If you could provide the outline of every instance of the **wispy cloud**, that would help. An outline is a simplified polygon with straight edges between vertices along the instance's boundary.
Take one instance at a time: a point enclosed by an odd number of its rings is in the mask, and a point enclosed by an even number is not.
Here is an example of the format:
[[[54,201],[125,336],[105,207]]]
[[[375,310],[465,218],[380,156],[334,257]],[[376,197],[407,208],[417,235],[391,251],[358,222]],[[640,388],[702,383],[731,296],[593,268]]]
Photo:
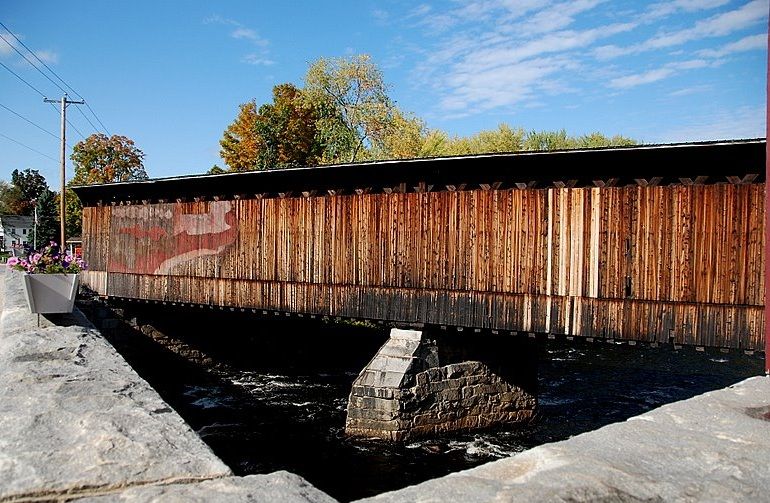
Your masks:
[[[241,61],[248,64],[252,65],[256,65],[269,66],[275,64],[275,61],[264,57],[261,55],[251,53],[253,54],[248,54],[243,57]]]
[[[561,81],[566,72],[579,70],[580,53],[598,41],[631,30],[637,25],[633,22],[604,24],[587,29],[570,29],[580,15],[593,10],[607,0],[580,0],[550,4],[540,0],[530,0],[526,2],[491,1],[466,3],[462,8],[446,13],[458,27],[466,16],[495,20],[483,25],[494,27],[481,33],[475,32],[477,23],[470,23],[462,29],[455,29],[452,34],[436,47],[418,71],[426,82],[431,82],[442,96],[438,103],[439,111],[449,118],[517,105],[526,106],[537,101],[539,95],[571,92],[572,88]],[[422,22],[435,23],[436,15],[432,9],[422,8]],[[529,16],[516,23],[504,21],[522,16],[523,12],[530,12]]]
[[[374,8],[371,12],[372,17],[379,23],[387,23],[390,18],[389,12],[383,9],[378,8]]]
[[[643,18],[647,21],[654,20],[672,15],[681,12],[693,12],[713,9],[727,4],[731,0],[675,0],[662,2],[652,4]]]
[[[617,88],[629,88],[638,86],[644,84],[648,84],[662,80],[670,76],[674,73],[674,69],[668,68],[660,68],[641,73],[621,77],[613,79],[609,82],[610,87]]]
[[[233,27],[229,34],[231,38],[247,42],[251,45],[259,49],[259,53],[248,53],[241,58],[241,62],[253,65],[271,65],[275,63],[270,58],[270,52],[268,48],[270,44],[269,40],[259,35],[257,31],[247,26],[236,20],[223,17],[219,15],[213,15],[203,20],[204,24],[215,24]]]
[[[48,64],[54,64],[58,63],[58,55],[56,52],[49,50],[39,50],[34,52],[39,59]]]
[[[707,19],[696,22],[694,26],[676,31],[670,31],[656,35],[639,44],[623,47],[613,45],[598,47],[594,53],[598,59],[612,59],[617,57],[673,47],[697,40],[728,35],[732,33],[758,24],[767,19],[769,2],[765,0],[754,0],[738,8],[715,15]]]
[[[766,124],[766,110],[764,106],[758,107],[744,106],[733,109],[721,109],[707,110],[696,116],[690,118],[683,124],[672,129],[656,131],[652,141],[678,142],[746,138],[753,138],[765,136]]]
[[[697,54],[702,57],[717,58],[724,57],[732,54],[754,50],[761,50],[767,48],[767,34],[758,34],[745,37],[735,42],[729,43],[717,49],[706,49],[698,51]]]
[[[625,89],[655,82],[665,79],[683,71],[703,68],[711,66],[719,66],[722,62],[718,60],[716,61],[709,61],[702,59],[695,59],[669,63],[662,67],[644,72],[615,78],[609,81],[609,86],[613,88]]]
[[[712,85],[697,85],[695,86],[691,86],[676,90],[668,94],[668,96],[673,97],[679,97],[697,94],[712,90]]]
[[[0,56],[5,57],[15,53],[14,47],[18,47],[18,44],[14,38],[7,33],[3,33],[3,37],[0,41]],[[21,38],[18,34],[17,37]]]
[[[23,35],[17,34],[11,35],[6,32],[2,32],[3,38],[0,38],[0,57],[4,58],[14,56],[17,58],[16,64],[20,66],[29,65],[21,57],[17,55],[17,50],[26,55],[28,59],[34,60],[29,54],[27,50],[16,39],[23,39]],[[35,50],[33,54],[42,61],[50,65],[58,63],[59,58],[57,53],[52,50]]]

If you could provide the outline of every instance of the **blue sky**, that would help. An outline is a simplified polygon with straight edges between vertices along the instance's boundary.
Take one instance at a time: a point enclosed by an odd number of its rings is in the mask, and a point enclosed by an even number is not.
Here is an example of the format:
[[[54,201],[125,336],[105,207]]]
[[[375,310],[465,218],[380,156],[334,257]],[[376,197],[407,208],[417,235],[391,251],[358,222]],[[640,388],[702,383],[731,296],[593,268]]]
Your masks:
[[[481,0],[430,2],[356,0],[328,2],[194,1],[69,2],[0,0],[0,20],[89,103],[110,133],[128,136],[146,153],[145,166],[151,178],[204,172],[220,161],[218,143],[226,126],[235,118],[239,104],[254,98],[260,103],[270,100],[272,86],[286,81],[300,84],[309,63],[317,58],[369,53],[381,67],[398,106],[424,118],[429,126],[465,136],[504,122],[527,129],[565,129],[574,135],[596,131],[629,136],[648,143],[756,137],[765,135],[765,107],[768,0],[665,0],[652,2],[595,0]],[[58,185],[58,140],[0,106],[0,179],[9,180],[12,169],[37,168],[54,185]],[[37,93],[0,66],[0,103],[58,136],[59,116]],[[0,39],[0,62],[52,99],[62,93]],[[72,105],[67,114],[75,128],[87,136],[95,130]],[[72,145],[82,137],[70,128],[68,138]],[[52,159],[17,145],[8,137],[35,149]],[[1,35],[17,45],[1,27]]]

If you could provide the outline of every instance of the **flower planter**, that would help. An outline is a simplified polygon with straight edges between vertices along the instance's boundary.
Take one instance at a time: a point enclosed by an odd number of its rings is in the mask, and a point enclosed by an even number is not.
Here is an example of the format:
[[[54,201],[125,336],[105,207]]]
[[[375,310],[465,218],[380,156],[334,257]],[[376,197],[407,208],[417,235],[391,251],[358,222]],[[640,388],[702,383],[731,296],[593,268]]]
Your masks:
[[[73,309],[79,283],[79,274],[24,274],[26,299],[31,313],[70,313]]]

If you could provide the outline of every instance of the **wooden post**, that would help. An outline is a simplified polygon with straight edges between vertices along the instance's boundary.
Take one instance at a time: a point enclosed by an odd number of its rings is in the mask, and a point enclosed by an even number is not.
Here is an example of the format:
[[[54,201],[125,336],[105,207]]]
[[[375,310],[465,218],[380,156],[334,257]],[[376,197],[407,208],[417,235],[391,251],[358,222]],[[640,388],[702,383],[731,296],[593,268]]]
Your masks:
[[[770,256],[770,240],[768,234],[768,229],[770,229],[770,193],[767,188],[770,181],[770,145],[767,144],[768,134],[770,130],[770,89],[770,52],[768,55],[768,66],[766,82],[766,167],[765,190],[765,248],[764,252],[765,256],[765,298],[764,302],[765,308],[765,373],[770,376],[770,319],[767,306],[770,298],[770,268],[767,263],[767,257]],[[770,49],[770,37],[768,40],[768,46]],[[770,21],[768,25],[770,28]]]

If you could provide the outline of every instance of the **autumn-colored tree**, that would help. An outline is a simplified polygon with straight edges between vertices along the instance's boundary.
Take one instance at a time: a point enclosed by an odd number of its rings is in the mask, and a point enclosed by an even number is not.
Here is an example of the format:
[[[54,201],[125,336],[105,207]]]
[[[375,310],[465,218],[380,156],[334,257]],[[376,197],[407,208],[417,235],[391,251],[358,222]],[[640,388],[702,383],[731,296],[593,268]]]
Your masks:
[[[348,58],[321,58],[311,65],[305,77],[305,91],[308,97],[327,111],[318,125],[322,143],[325,147],[324,160],[328,162],[355,161],[368,149],[376,149],[385,150],[384,143],[386,137],[393,132],[396,108],[388,95],[381,71],[371,60],[368,55],[359,55]]]
[[[261,147],[256,125],[258,116],[256,102],[253,100],[240,105],[238,115],[233,123],[228,126],[220,143],[221,148],[220,155],[231,171],[248,171],[257,169],[257,163],[258,153]]]
[[[144,153],[127,137],[116,135],[109,137],[100,133],[95,133],[75,145],[71,157],[74,167],[74,176],[72,181],[73,185],[84,185],[147,179],[148,177],[143,165]]]
[[[280,168],[321,164],[402,158],[412,158],[537,150],[548,150],[636,144],[634,140],[620,136],[607,137],[597,132],[577,137],[568,135],[565,131],[529,131],[502,123],[494,130],[484,130],[470,136],[452,136],[441,130],[429,129],[422,119],[399,109],[390,98],[381,71],[366,54],[344,58],[321,58],[311,64],[306,74],[304,88],[298,88],[291,84],[281,84],[273,88],[273,102],[258,107],[254,101],[243,104],[235,121],[227,128],[221,141],[221,154],[231,171]]]
[[[320,116],[319,109],[312,101],[307,99],[301,90],[291,84],[281,84],[273,87],[273,102],[260,106],[258,110],[254,101],[242,104],[237,118],[226,130],[220,144],[223,148],[219,152],[231,171],[242,171],[272,169],[313,165],[319,162],[322,152],[322,146],[316,135],[316,123]]]
[[[304,96],[303,92],[291,84],[281,84],[273,88],[273,103],[260,107],[256,125],[262,148],[257,163],[261,169],[268,169],[305,166],[317,164],[321,158],[322,146],[316,136],[318,120],[320,116],[319,108]]]
[[[136,146],[132,140],[124,136],[116,135],[109,137],[100,133],[95,133],[75,145],[71,157],[74,168],[74,177],[67,185],[87,185],[148,179],[143,163],[144,153]],[[78,236],[82,234],[82,205],[72,190],[65,189],[65,230],[67,236]]]
[[[21,192],[18,187],[4,180],[0,180],[0,214],[18,214],[17,210],[23,205]]]

